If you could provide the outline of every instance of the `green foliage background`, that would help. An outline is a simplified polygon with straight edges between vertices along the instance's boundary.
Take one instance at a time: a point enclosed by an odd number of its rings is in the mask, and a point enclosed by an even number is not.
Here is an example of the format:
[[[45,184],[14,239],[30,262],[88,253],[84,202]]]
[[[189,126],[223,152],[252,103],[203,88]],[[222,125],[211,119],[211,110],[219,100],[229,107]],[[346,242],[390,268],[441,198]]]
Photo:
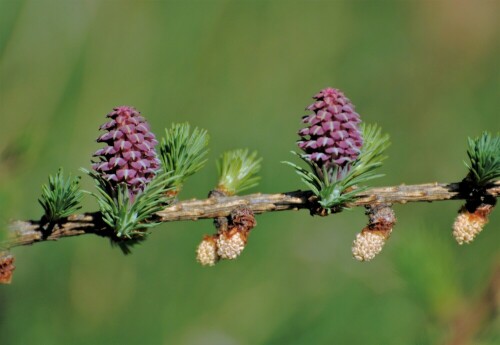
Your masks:
[[[41,184],[61,166],[76,175],[79,167],[88,167],[91,154],[100,146],[94,141],[107,112],[117,105],[133,105],[144,113],[158,136],[173,122],[187,122],[208,130],[211,138],[208,166],[188,181],[180,198],[205,197],[216,182],[215,159],[225,150],[239,148],[258,150],[264,158],[259,191],[272,193],[303,188],[296,174],[279,161],[291,160],[301,116],[315,93],[327,85],[344,90],[366,122],[380,124],[393,140],[383,170],[387,175],[375,185],[459,181],[465,176],[466,138],[486,130],[499,131],[499,1],[410,1],[128,1],[0,0],[0,219],[38,219],[43,212],[37,202]],[[461,202],[395,206],[399,222],[383,253],[372,263],[357,263],[350,256],[351,241],[366,222],[362,208],[325,218],[310,218],[305,211],[261,215],[244,254],[235,262],[224,262],[211,269],[196,264],[193,253],[203,234],[214,231],[210,221],[172,223],[156,227],[151,237],[127,257],[100,237],[88,236],[15,249],[17,268],[12,286],[0,286],[0,343],[11,344],[441,344],[455,333],[453,320],[478,299],[487,284],[493,263],[498,261],[500,211],[494,211],[489,225],[473,244],[460,247],[454,243],[450,227]],[[490,317],[481,324],[473,344],[499,344],[500,320]],[[86,196],[83,209],[96,210],[96,202]],[[83,177],[83,187],[92,189],[90,178]]]

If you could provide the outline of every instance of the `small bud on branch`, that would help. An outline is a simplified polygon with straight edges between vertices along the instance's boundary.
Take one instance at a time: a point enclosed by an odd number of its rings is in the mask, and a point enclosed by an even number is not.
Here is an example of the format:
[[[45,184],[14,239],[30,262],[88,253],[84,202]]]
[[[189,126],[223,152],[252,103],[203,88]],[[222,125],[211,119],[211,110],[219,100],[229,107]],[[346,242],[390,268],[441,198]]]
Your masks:
[[[14,261],[14,257],[11,255],[0,252],[0,284],[10,284],[12,280],[13,271],[15,270]]]
[[[386,204],[380,204],[367,207],[367,214],[369,217],[369,223],[356,237],[353,243],[352,252],[354,258],[359,261],[369,261],[382,251],[384,245],[391,234],[396,221],[395,214],[390,205]]]

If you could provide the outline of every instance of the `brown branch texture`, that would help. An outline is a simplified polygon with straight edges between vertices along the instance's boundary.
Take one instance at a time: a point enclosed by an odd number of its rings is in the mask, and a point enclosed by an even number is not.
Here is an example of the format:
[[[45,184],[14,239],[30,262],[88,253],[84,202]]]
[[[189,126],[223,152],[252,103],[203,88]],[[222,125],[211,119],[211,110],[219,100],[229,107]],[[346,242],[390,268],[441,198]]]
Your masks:
[[[241,206],[245,206],[257,214],[268,212],[306,209],[315,215],[315,197],[311,191],[296,191],[276,194],[263,194],[259,193],[242,196],[212,197],[201,200],[194,199],[178,202],[157,213],[158,220],[162,222],[208,219],[229,216],[233,210]],[[14,221],[9,224],[9,238],[0,243],[0,249],[8,249],[16,246],[29,245],[39,242],[57,240],[61,238],[90,234],[96,234],[102,236],[109,236],[110,232],[102,220],[99,212],[72,215],[49,228],[41,221],[32,220],[24,221]],[[355,201],[345,206],[350,207],[362,206],[366,207],[381,204],[405,204],[411,202],[429,202],[465,199],[467,198],[459,193],[459,183],[430,183],[415,185],[404,185],[374,188],[358,193]],[[496,198],[500,195],[500,182],[496,182],[496,184],[487,190],[488,194]]]

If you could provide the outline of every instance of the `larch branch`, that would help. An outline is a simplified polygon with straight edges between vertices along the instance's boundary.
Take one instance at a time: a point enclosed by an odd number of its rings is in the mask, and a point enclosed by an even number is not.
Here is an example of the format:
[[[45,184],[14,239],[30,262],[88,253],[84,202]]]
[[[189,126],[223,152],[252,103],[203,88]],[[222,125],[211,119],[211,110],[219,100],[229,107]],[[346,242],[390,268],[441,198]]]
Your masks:
[[[256,214],[277,211],[307,209],[314,213],[314,209],[317,205],[314,195],[309,191],[297,191],[277,194],[263,194],[259,193],[242,196],[219,197],[200,200],[195,199],[178,202],[157,213],[158,220],[162,222],[208,219],[229,216],[232,210],[239,206],[245,205]],[[9,228],[10,235],[8,239],[0,243],[0,249],[8,249],[16,246],[33,244],[38,242],[56,240],[61,238],[89,234],[96,234],[102,236],[109,236],[110,231],[103,222],[99,212],[73,215],[55,225],[51,229],[47,229],[47,225],[40,221],[14,221],[10,223]],[[467,198],[459,193],[459,183],[430,183],[417,185],[404,185],[375,188],[359,192],[355,201],[347,205],[347,207],[365,206],[383,203],[396,204],[405,204],[411,202],[432,202]],[[500,180],[486,191],[491,196],[496,197],[500,196]]]

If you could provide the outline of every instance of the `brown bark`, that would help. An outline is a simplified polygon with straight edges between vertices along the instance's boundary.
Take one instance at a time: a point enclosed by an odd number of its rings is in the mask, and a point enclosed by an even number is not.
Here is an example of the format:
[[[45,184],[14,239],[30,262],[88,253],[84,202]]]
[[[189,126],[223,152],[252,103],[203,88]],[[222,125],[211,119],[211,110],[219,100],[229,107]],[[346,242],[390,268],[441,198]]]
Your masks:
[[[277,211],[308,209],[312,214],[316,213],[317,205],[313,194],[309,191],[297,191],[288,193],[270,194],[264,194],[258,193],[249,195],[187,200],[172,205],[157,213],[158,219],[163,222],[206,219],[228,216],[238,206],[246,206],[256,214]],[[77,236],[91,233],[107,237],[110,233],[101,220],[100,213],[96,212],[69,216],[70,217],[49,229],[40,221],[14,221],[9,225],[10,235],[8,239],[0,243],[0,250],[22,245],[28,245],[43,241],[56,240],[66,237]],[[430,202],[464,198],[458,191],[458,183],[443,184],[435,183],[430,184],[408,185],[374,188],[358,193],[356,200],[346,206],[351,207],[373,205],[384,203],[392,204],[396,203],[405,204],[409,202]],[[497,183],[486,192],[495,198],[500,195],[500,182]]]

